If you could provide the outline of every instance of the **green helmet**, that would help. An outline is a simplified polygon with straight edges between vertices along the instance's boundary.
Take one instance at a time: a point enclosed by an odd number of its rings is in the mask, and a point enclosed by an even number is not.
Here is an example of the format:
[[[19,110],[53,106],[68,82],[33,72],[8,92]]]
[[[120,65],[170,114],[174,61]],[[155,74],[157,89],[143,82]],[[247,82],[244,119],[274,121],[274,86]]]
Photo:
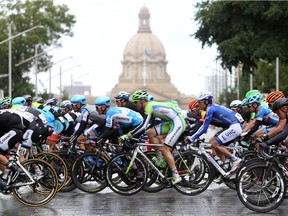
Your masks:
[[[0,104],[2,108],[5,108],[11,105],[11,98],[8,96],[0,99]]]
[[[148,96],[147,89],[142,89],[144,90],[139,90],[135,91],[132,95],[132,102],[134,102],[142,100],[148,100]]]
[[[246,100],[247,99],[256,94],[261,94],[261,92],[259,90],[253,89],[248,91],[247,92],[245,96]]]

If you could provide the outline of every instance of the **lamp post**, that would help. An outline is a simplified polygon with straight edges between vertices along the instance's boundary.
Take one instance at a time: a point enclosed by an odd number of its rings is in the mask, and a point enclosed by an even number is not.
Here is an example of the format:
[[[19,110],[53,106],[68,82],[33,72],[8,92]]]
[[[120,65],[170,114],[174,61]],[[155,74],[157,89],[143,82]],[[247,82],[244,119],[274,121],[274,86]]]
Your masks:
[[[8,83],[9,87],[8,86],[9,97],[12,97],[12,41],[13,39],[31,31],[38,28],[44,28],[44,26],[40,25],[38,25],[26,30],[15,35],[12,35],[11,24],[8,24],[8,37],[7,39],[0,42],[0,45],[4,43],[9,42],[9,46],[8,61],[8,81],[9,79]]]
[[[67,69],[68,70],[62,71],[62,67],[60,65],[60,71],[59,76],[60,74],[60,79],[59,94],[59,100],[61,103],[62,99],[62,74],[65,72],[67,72],[77,67],[81,67],[81,65],[76,65],[72,67]]]

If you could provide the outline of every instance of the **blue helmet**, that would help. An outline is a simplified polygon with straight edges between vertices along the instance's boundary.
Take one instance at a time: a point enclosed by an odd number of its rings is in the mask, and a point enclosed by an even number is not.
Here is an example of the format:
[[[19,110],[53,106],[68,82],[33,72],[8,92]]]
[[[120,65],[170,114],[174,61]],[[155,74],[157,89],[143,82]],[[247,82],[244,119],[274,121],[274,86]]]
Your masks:
[[[97,98],[94,102],[94,104],[100,106],[105,105],[106,107],[110,107],[111,103],[111,101],[109,97],[107,96],[101,96]]]
[[[25,106],[26,105],[26,101],[24,97],[17,97],[12,100],[12,105],[16,105],[17,104]]]
[[[249,105],[247,104],[251,104],[255,103],[260,104],[262,97],[260,94],[255,94],[253,95],[248,98],[247,99],[246,104]]]
[[[115,99],[123,99],[128,100],[130,96],[130,93],[123,91],[121,91],[116,94]]]
[[[148,95],[148,102],[154,101],[154,97],[152,95]]]
[[[86,97],[83,95],[75,95],[73,96],[72,96],[71,100],[70,98],[71,103],[79,103],[83,105],[87,104],[86,103]]]

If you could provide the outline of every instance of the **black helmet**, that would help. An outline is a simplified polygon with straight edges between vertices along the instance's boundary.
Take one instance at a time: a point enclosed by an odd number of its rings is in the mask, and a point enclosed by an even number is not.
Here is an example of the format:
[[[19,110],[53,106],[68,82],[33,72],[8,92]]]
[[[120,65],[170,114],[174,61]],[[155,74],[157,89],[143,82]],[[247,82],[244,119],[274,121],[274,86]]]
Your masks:
[[[288,99],[286,98],[279,98],[279,99],[275,101],[272,108],[273,112],[275,112],[284,106],[288,106]]]
[[[32,104],[32,100],[33,100],[31,95],[24,95],[23,97],[24,97],[26,101],[27,102],[25,103]]]

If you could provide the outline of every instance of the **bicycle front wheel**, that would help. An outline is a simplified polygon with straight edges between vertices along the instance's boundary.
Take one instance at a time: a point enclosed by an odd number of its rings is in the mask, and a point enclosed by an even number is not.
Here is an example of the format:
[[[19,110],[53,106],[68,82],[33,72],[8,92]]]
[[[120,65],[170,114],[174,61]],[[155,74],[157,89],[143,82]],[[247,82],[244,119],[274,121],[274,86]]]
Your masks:
[[[107,184],[104,173],[105,167],[107,163],[107,159],[101,156],[91,152],[89,153],[85,153],[80,155],[76,160],[72,167],[71,175],[73,183],[77,186],[77,188],[85,192],[91,193],[95,193],[100,191],[106,188]]]
[[[136,157],[132,164],[130,163],[132,158],[132,154],[127,152],[123,152],[118,154],[117,154],[108,162],[105,173],[106,178],[108,184],[112,191],[121,195],[129,196],[138,193],[144,187],[147,180],[147,170],[144,161],[140,158]]]
[[[253,211],[261,213],[267,212],[271,211],[279,206],[283,201],[285,197],[286,191],[286,180],[283,175],[283,171],[274,165],[268,167],[265,162],[260,162],[256,164],[252,164],[242,171],[237,180],[237,193],[240,200],[246,207]]]
[[[13,194],[20,202],[28,206],[35,207],[41,206],[48,203],[53,199],[57,192],[58,188],[58,181],[57,174],[53,168],[50,164],[43,160],[34,158],[35,159],[31,159],[25,160],[22,164],[26,170],[30,173],[34,181],[33,183],[30,178],[26,175],[19,175],[14,184],[16,185],[12,188]]]

